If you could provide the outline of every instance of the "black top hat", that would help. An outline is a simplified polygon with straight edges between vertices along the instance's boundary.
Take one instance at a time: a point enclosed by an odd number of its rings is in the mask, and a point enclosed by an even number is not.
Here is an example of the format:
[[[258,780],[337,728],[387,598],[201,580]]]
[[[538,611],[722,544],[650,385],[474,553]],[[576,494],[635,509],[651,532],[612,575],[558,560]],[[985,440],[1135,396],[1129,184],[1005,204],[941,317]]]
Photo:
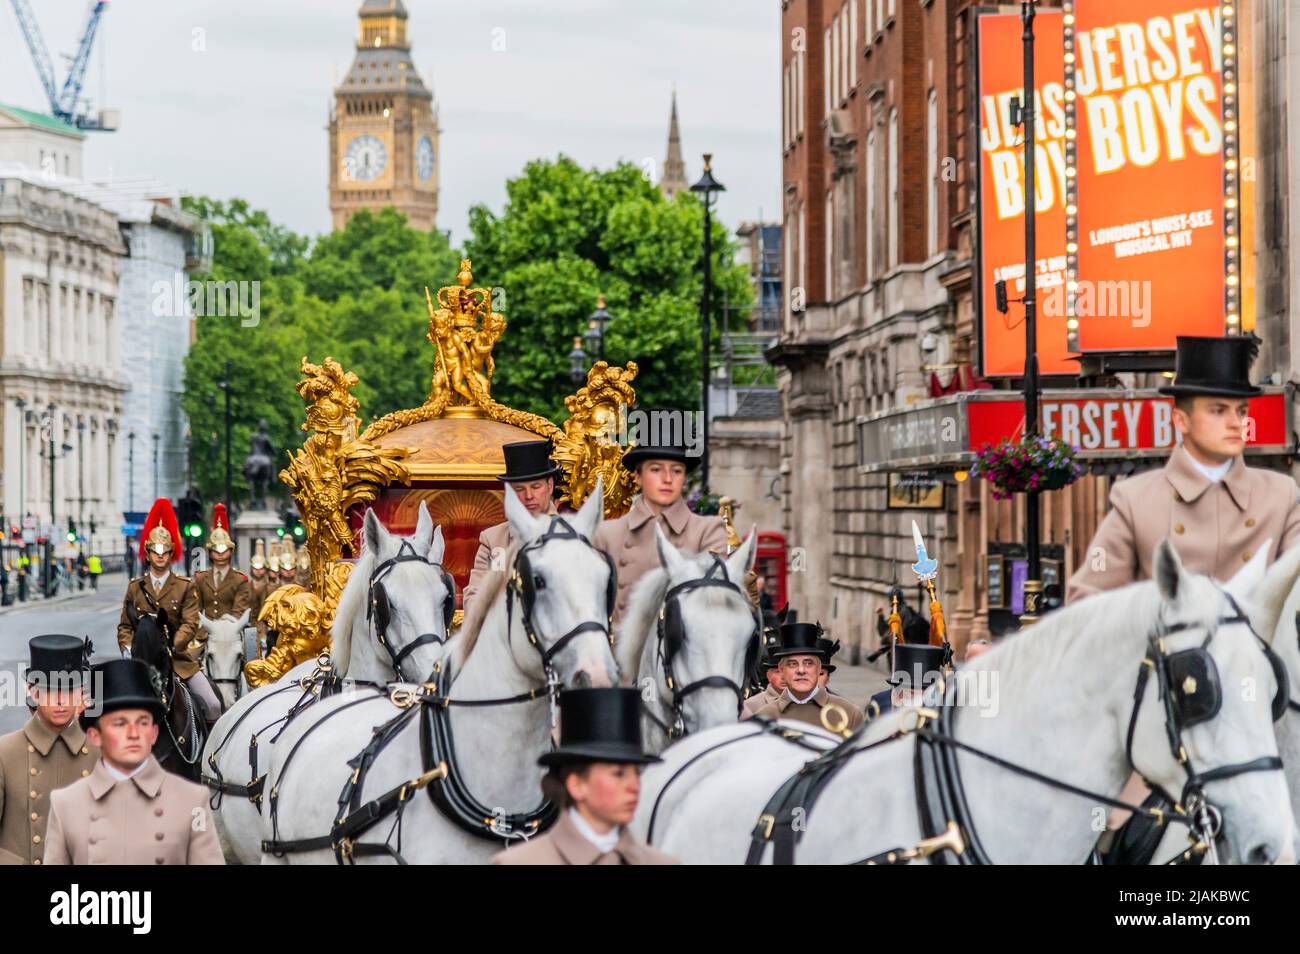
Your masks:
[[[537,480],[561,475],[561,470],[552,463],[551,456],[553,451],[552,440],[542,440],[515,442],[502,445],[502,450],[506,466],[506,472],[498,475],[498,479],[507,482],[515,482]]]
[[[46,680],[68,681],[74,684],[81,684],[85,670],[89,667],[89,658],[92,648],[89,640],[60,634],[34,636],[29,642],[29,653],[28,680],[32,681],[33,673]]]
[[[1258,352],[1259,340],[1252,335],[1223,337],[1177,336],[1176,373],[1172,384],[1159,387],[1159,393],[1176,396],[1191,396],[1202,395],[1236,397],[1248,397],[1262,394],[1262,388],[1250,384],[1249,377],[1250,368]]]
[[[636,442],[628,448],[622,459],[622,464],[626,469],[635,470],[640,463],[649,460],[668,460],[683,463],[688,471],[699,465],[701,458],[698,453],[691,453],[684,441],[683,428],[674,426],[685,417],[684,412],[671,409],[638,409],[646,423],[643,430],[633,432],[632,437]]]
[[[122,709],[145,709],[153,713],[156,720],[161,721],[165,714],[159,691],[155,687],[149,666],[141,661],[122,657],[93,666],[90,671],[92,699],[88,701],[86,711],[79,717],[83,730],[94,724],[100,716]]]
[[[597,762],[644,764],[661,760],[643,750],[641,734],[641,698],[638,690],[629,688],[566,689],[560,696],[560,747],[539,757],[539,764],[546,767]]]
[[[912,688],[919,689],[927,688],[940,674],[947,657],[946,647],[923,644],[899,642],[894,645],[892,673],[887,681],[892,686],[906,685]]]
[[[816,642],[822,651],[824,667],[828,673],[833,673],[836,669],[831,661],[840,648],[840,644],[838,640],[833,640],[823,637],[819,637]]]
[[[827,641],[821,639],[823,631],[820,624],[808,623],[787,623],[781,627],[779,644],[769,650],[770,655],[777,660],[788,656],[801,655],[814,655],[821,659],[824,665],[829,662],[823,643]]]

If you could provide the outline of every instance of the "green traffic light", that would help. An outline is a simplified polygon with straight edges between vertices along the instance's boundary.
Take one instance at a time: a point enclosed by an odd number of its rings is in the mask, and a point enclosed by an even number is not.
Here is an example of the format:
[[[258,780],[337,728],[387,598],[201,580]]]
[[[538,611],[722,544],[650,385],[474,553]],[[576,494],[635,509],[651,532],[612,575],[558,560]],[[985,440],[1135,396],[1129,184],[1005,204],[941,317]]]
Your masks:
[[[283,537],[285,534],[285,530],[282,528],[277,528],[277,532],[278,536]]]
[[[294,525],[293,532],[295,537],[299,537],[303,536],[304,532],[304,528],[300,525]]]
[[[76,532],[69,531],[66,535],[68,542],[75,542],[77,538]]]

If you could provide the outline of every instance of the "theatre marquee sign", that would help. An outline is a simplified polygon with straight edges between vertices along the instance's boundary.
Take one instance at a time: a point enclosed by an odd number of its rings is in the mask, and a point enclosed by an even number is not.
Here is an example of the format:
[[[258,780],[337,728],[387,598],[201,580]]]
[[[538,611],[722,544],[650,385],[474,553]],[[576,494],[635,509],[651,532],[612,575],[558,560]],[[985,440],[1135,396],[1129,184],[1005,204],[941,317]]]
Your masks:
[[[981,447],[1022,436],[1024,429],[1023,395],[1009,391],[975,391],[922,402],[905,409],[857,418],[859,466],[864,473],[933,467],[958,469],[970,465]],[[1166,457],[1175,445],[1172,400],[1153,391],[1090,390],[1045,391],[1040,400],[1043,431],[1077,446],[1082,460]],[[1289,400],[1281,389],[1269,389],[1250,401],[1246,433],[1248,455],[1286,455],[1294,451]]]

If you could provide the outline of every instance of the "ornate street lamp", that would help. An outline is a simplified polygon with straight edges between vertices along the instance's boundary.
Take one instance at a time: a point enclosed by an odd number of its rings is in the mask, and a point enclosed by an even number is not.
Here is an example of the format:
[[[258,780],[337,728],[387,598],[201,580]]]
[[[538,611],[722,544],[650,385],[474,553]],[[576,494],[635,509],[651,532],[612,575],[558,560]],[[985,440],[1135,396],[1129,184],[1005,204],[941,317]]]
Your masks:
[[[575,386],[581,386],[586,380],[588,364],[588,355],[581,349],[582,339],[579,335],[573,337],[573,348],[568,355],[570,366],[570,377]]]
[[[599,360],[605,360],[605,339],[606,329],[613,316],[606,309],[605,295],[598,295],[597,309],[589,316],[587,330],[583,336],[583,342],[586,346],[588,352],[596,354]]]
[[[689,188],[701,197],[704,208],[703,262],[703,287],[701,309],[701,346],[702,354],[701,383],[703,423],[703,447],[701,465],[701,489],[706,496],[709,491],[709,388],[711,277],[711,209],[714,196],[726,188],[713,177],[711,170],[711,154],[703,154],[704,170],[700,179]]]

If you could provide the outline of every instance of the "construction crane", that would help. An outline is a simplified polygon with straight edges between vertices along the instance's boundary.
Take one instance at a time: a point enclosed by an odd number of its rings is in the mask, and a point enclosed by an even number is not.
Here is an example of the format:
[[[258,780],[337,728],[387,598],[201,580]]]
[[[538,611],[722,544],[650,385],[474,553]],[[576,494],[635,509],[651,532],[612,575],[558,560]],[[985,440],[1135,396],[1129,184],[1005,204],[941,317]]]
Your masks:
[[[117,110],[101,109],[98,116],[92,117],[80,108],[83,83],[90,53],[101,16],[108,5],[108,0],[95,0],[90,10],[77,52],[72,59],[68,75],[60,91],[56,86],[53,65],[28,0],[10,0],[49,101],[52,115],[64,122],[84,130],[114,131],[118,126],[119,114]]]

